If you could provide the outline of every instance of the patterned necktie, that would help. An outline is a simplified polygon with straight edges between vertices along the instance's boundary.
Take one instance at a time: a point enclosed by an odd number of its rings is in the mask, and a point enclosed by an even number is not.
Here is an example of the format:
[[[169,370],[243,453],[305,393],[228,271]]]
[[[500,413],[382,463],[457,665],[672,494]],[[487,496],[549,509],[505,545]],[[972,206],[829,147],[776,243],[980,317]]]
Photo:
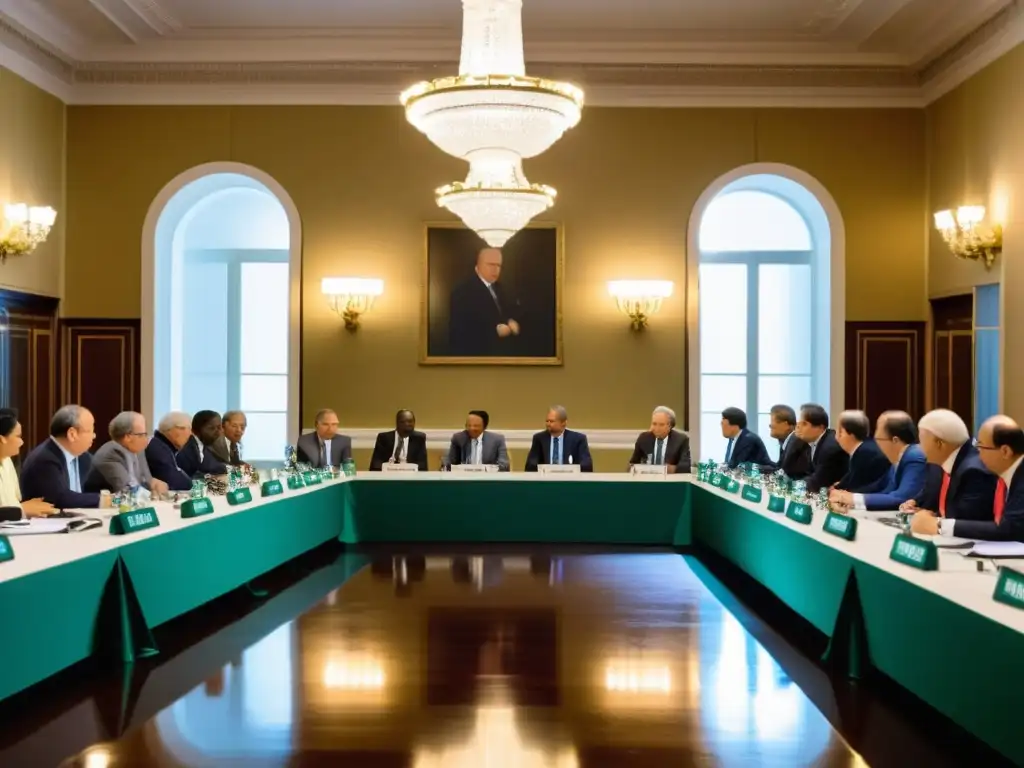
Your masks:
[[[320,467],[328,467],[327,447],[327,443],[324,441],[321,442],[320,457]]]
[[[662,465],[663,461],[663,456],[662,449],[663,439],[656,439],[656,446],[654,460],[654,465]]]
[[[939,499],[939,513],[942,518],[946,518],[946,502],[951,478],[949,473],[944,472]]]
[[[395,449],[392,457],[395,463],[401,463],[404,455],[404,439],[400,436],[396,434]]]
[[[994,521],[998,524],[1001,522],[1003,515],[1006,499],[1008,489],[1006,484],[1002,477],[998,477],[993,503]]]
[[[560,438],[555,436],[553,439],[553,449],[552,464],[562,464],[561,458]]]

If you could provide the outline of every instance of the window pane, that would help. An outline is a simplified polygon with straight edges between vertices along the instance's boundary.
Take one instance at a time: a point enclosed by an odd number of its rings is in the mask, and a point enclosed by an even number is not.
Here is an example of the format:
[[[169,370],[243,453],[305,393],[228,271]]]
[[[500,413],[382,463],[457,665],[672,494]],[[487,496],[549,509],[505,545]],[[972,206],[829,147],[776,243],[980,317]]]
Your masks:
[[[759,373],[794,373],[807,374],[811,373],[812,323],[811,265],[770,264],[758,266],[758,305]]]
[[[228,311],[226,297],[228,293],[228,269],[226,264],[187,259],[184,266],[184,283],[187,288],[182,296],[181,377],[181,401],[172,405],[191,413],[204,409],[222,410],[227,406],[228,388],[227,374],[228,358]]]
[[[750,190],[741,190],[716,197],[707,207],[701,221],[699,237],[700,251],[809,251],[813,248],[810,232],[805,221],[793,206],[781,198],[768,193]]]
[[[777,461],[780,453],[780,446],[777,440],[771,437],[770,432],[770,412],[766,413],[759,413],[754,428],[756,432],[761,438],[765,445],[768,453],[773,461]]]
[[[260,375],[241,375],[240,408],[244,411],[286,411],[288,403],[288,376]]]
[[[760,376],[758,383],[758,412],[769,412],[774,405],[781,404],[789,405],[798,412],[801,405],[812,401],[811,394],[811,376]]]
[[[289,314],[288,302],[289,282],[289,267],[287,263],[267,262],[245,262],[241,266],[240,364],[242,373],[268,373],[287,374]]]
[[[728,407],[736,407],[746,410],[747,398],[747,375],[722,376],[710,375],[701,375],[701,410],[705,412],[721,411]]]
[[[699,270],[700,343],[701,371],[705,373],[745,373],[747,360],[747,266],[742,264],[701,264]]]
[[[710,459],[720,463],[724,462],[728,441],[721,435],[721,414],[719,410],[715,412],[706,412],[701,414],[701,430],[700,435],[701,443],[699,459],[704,462]]]
[[[293,443],[297,436],[287,434],[287,413],[247,413],[247,428],[243,443],[243,459],[250,461],[283,461],[285,444]]]

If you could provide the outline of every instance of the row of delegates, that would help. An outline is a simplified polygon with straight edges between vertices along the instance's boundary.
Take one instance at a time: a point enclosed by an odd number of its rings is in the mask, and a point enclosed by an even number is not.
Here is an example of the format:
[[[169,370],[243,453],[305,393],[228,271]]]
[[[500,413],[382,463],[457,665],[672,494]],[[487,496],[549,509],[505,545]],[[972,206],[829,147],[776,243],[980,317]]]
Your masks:
[[[145,447],[145,459],[153,476],[163,481],[172,492],[190,490],[193,476],[224,475],[230,466],[243,465],[241,441],[247,428],[247,420],[243,411],[231,410],[221,415],[211,410],[201,410],[193,416],[181,411],[171,411],[161,418],[157,431]]]

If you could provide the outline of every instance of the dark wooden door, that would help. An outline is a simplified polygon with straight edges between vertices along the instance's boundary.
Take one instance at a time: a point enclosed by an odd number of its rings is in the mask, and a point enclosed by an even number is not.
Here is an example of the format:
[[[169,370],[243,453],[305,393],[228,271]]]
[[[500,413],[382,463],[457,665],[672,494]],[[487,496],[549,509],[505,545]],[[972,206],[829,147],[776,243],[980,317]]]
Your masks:
[[[973,425],[974,393],[973,294],[965,294],[931,301],[933,324],[933,368],[932,375],[934,407],[952,409],[969,425]]]

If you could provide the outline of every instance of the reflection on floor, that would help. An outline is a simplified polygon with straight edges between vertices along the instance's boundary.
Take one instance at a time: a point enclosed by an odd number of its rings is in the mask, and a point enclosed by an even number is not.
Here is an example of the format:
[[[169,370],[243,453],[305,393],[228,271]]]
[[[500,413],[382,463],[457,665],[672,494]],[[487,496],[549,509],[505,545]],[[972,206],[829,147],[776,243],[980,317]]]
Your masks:
[[[696,560],[674,553],[546,556],[366,557],[348,555],[152,670],[124,696],[118,716],[96,718],[93,702],[85,702],[0,752],[0,765],[114,768],[122,766],[398,766],[413,768],[581,768],[589,766],[857,766],[866,764],[829,723],[838,721],[834,701],[821,700],[824,674],[805,661],[792,678],[715,595],[723,589]],[[817,689],[816,707],[803,691]]]

